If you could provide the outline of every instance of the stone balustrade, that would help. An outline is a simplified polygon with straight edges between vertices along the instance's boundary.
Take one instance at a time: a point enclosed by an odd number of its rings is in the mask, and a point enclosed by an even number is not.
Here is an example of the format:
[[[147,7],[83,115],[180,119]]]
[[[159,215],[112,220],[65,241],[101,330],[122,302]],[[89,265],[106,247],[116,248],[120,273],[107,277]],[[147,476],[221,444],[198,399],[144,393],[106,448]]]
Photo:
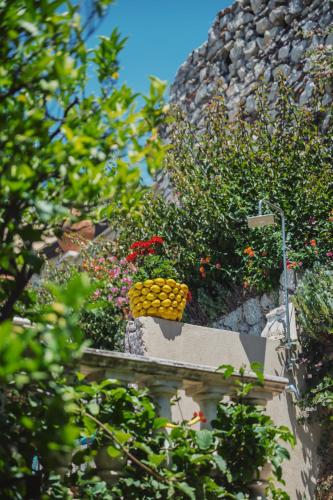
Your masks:
[[[206,422],[200,422],[200,428],[209,428],[211,422],[215,417],[218,403],[225,398],[233,399],[235,382],[241,380],[248,382],[256,382],[256,375],[250,371],[246,371],[243,377],[237,370],[227,379],[213,367],[146,356],[87,348],[81,361],[80,371],[90,380],[99,380],[108,378],[117,379],[125,385],[132,384],[149,388],[150,394],[157,404],[160,416],[165,417],[172,421],[172,400],[182,391],[197,404],[206,417]],[[288,378],[272,375],[265,375],[263,385],[255,387],[247,397],[248,403],[258,405],[265,406],[273,397],[282,393],[288,383]],[[107,456],[96,462],[98,472],[106,481],[113,482],[121,475],[121,463],[112,465],[113,470],[107,471]],[[267,485],[267,466],[260,475],[259,480],[253,482],[251,488],[256,498],[264,498],[264,492]]]
[[[208,423],[215,417],[217,403],[226,396],[232,399],[235,381],[242,379],[248,382],[256,382],[256,375],[250,371],[246,371],[243,378],[237,370],[226,380],[214,367],[132,354],[94,349],[86,349],[81,362],[80,370],[91,380],[110,378],[116,379],[125,384],[136,384],[150,389],[150,393],[157,403],[161,417],[171,418],[170,402],[177,394],[180,389],[184,390],[186,395],[191,397],[198,402],[207,419]],[[288,378],[272,375],[266,375],[262,386],[255,387],[248,396],[248,402],[264,406],[276,395],[281,394],[288,383]]]

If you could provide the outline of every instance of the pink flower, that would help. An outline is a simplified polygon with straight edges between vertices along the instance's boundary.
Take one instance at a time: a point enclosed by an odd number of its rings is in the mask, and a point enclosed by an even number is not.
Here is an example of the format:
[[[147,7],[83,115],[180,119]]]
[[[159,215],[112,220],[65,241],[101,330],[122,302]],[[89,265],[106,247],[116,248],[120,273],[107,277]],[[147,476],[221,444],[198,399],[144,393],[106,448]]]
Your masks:
[[[118,288],[116,287],[111,287],[110,291],[114,294],[118,292]]]
[[[112,256],[108,257],[108,260],[111,262],[117,262],[117,260],[118,260],[116,256]]]
[[[127,264],[127,262],[126,258],[122,258],[119,262],[119,264],[123,266]]]
[[[100,257],[98,260],[99,263],[101,263],[105,262],[105,258],[104,257]]]
[[[126,295],[128,291],[128,288],[126,287],[122,287],[121,289],[121,293],[122,295]]]
[[[114,300],[112,295],[109,294],[107,297],[107,299],[109,302],[113,302],[113,300]]]
[[[123,297],[117,297],[116,302],[117,306],[120,307],[126,302],[126,299]]]
[[[132,279],[128,277],[123,277],[121,280],[122,283],[130,284],[132,283]]]
[[[332,258],[333,258],[333,251],[330,251],[326,253],[326,256]]]
[[[119,277],[120,273],[120,268],[118,267],[116,268],[115,268],[113,272],[113,276],[116,278]]]
[[[101,291],[100,290],[96,290],[93,295],[95,299],[96,298],[97,298],[101,296]]]

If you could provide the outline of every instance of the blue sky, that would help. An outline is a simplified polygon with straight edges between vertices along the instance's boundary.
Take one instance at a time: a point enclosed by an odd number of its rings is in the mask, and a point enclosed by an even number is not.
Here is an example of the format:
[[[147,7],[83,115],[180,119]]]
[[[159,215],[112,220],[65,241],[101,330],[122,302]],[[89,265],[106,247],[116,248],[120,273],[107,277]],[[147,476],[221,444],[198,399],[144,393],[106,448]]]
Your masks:
[[[177,69],[185,60],[188,54],[206,40],[208,31],[215,17],[216,13],[232,3],[232,0],[117,0],[116,4],[111,7],[107,16],[88,45],[93,46],[97,44],[97,35],[109,35],[116,25],[124,37],[128,36],[129,38],[121,57],[121,82],[125,82],[137,92],[146,92],[149,86],[148,76],[153,75],[172,83]]]

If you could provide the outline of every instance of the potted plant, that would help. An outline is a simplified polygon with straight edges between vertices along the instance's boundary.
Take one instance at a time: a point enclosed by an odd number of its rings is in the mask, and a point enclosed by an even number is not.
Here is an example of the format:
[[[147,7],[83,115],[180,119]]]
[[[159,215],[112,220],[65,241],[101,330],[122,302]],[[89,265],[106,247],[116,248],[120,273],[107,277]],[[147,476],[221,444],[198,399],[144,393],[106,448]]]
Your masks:
[[[188,286],[179,282],[179,275],[172,262],[166,255],[164,244],[164,240],[159,236],[155,236],[147,241],[137,241],[131,245],[132,252],[127,256],[127,260],[134,263],[136,267],[136,271],[133,278],[134,284],[129,290],[130,308],[134,318],[142,316],[152,316],[159,317],[170,320],[181,320],[189,294]]]

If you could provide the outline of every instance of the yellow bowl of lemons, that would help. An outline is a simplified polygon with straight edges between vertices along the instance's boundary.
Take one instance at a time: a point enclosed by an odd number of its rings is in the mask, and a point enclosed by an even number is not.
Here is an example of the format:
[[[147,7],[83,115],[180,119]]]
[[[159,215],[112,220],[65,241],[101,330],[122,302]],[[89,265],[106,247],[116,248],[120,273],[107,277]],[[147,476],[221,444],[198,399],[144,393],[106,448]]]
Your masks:
[[[148,279],[143,282],[136,282],[131,288],[128,293],[130,301],[130,308],[134,318],[142,316],[153,316],[171,320],[181,321],[186,304],[189,289],[187,285],[179,283],[172,279],[156,278],[154,279]]]

